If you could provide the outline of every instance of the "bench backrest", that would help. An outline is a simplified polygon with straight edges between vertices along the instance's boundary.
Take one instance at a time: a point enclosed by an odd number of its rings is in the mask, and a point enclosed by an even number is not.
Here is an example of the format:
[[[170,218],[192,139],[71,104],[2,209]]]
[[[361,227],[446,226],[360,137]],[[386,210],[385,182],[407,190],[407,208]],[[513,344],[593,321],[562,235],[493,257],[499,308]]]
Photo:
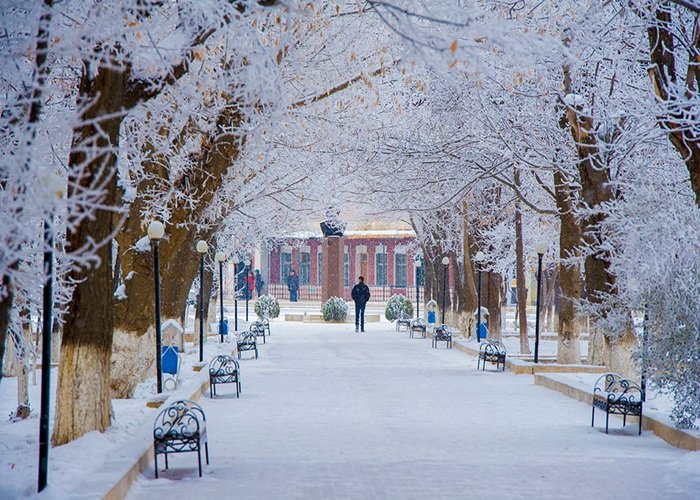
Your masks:
[[[239,334],[237,339],[237,343],[240,344],[251,344],[256,342],[256,334],[250,331],[244,331]]]
[[[265,330],[265,326],[263,322],[259,321],[255,321],[250,325],[249,330],[254,333],[257,334],[264,334]]]
[[[480,346],[480,351],[488,355],[499,355],[504,356],[507,354],[506,349],[503,343],[497,340],[492,339],[481,343]]]
[[[450,336],[453,334],[452,333],[450,329],[447,325],[443,324],[441,324],[435,328],[435,334],[438,335],[446,336]]]
[[[410,326],[411,328],[422,329],[426,329],[426,325],[424,321],[420,318],[416,318],[411,321]]]
[[[229,355],[221,354],[212,359],[209,365],[209,371],[210,375],[230,375],[239,369],[239,365],[236,359]]]
[[[601,375],[597,380],[593,390],[594,396],[598,393],[605,395],[609,400],[612,399],[619,401],[623,400],[632,403],[640,403],[643,399],[643,395],[640,386],[630,380],[623,377],[619,374],[612,372]]]
[[[161,440],[167,438],[189,438],[194,436],[199,433],[204,426],[206,420],[202,408],[197,404],[189,400],[179,400],[169,405],[160,412],[156,418],[153,431],[154,439]]]

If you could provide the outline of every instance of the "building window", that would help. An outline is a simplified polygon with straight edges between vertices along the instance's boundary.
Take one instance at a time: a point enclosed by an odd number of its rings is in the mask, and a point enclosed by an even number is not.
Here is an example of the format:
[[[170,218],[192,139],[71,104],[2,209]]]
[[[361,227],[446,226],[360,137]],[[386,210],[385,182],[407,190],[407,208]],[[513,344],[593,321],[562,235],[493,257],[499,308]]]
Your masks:
[[[292,264],[292,256],[291,252],[282,252],[280,255],[280,283],[286,283],[286,279],[289,274],[289,272],[293,269]]]
[[[394,272],[394,286],[399,287],[407,287],[407,255],[404,253],[395,253]]]
[[[310,283],[310,253],[303,251],[299,253],[300,258],[299,263],[299,269],[298,271],[300,284],[304,285]]]
[[[376,274],[375,285],[380,286],[384,286],[388,284],[387,279],[387,253],[375,253],[375,268]]]
[[[323,256],[322,252],[318,252],[317,255],[317,283],[320,287],[322,284],[322,266]]]
[[[349,286],[349,253],[346,251],[344,254],[344,286]]]

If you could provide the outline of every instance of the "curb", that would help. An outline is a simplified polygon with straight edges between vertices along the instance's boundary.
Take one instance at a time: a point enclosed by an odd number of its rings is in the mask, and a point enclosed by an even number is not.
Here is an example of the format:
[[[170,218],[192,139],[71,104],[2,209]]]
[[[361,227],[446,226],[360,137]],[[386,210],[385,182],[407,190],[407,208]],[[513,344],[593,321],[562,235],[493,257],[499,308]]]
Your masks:
[[[675,428],[666,416],[652,410],[646,410],[643,415],[642,428],[650,431],[671,445],[675,447],[692,451],[700,451],[700,432],[697,436],[689,431]],[[592,404],[592,391],[581,386],[581,385],[558,379],[550,375],[538,374],[534,374],[534,383],[536,384],[561,393],[571,398],[581,401],[590,405]],[[621,418],[618,414],[614,416]]]
[[[602,366],[581,364],[535,363],[519,359],[506,356],[506,368],[516,374],[555,373],[561,372],[572,373],[604,373],[608,371],[606,367]],[[469,346],[463,344],[458,340],[452,344],[459,350],[474,357],[478,357],[479,351]]]

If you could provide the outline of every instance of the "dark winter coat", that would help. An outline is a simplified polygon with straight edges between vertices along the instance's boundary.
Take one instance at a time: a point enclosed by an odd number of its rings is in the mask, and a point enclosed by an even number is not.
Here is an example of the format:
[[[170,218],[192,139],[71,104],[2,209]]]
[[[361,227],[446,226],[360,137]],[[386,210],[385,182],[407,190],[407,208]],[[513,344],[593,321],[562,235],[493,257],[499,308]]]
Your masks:
[[[288,275],[286,279],[286,283],[288,288],[290,291],[294,291],[299,289],[299,276],[295,274],[293,275]]]
[[[353,288],[351,294],[353,301],[361,305],[365,304],[369,301],[370,297],[370,291],[367,285],[363,283],[357,283]]]

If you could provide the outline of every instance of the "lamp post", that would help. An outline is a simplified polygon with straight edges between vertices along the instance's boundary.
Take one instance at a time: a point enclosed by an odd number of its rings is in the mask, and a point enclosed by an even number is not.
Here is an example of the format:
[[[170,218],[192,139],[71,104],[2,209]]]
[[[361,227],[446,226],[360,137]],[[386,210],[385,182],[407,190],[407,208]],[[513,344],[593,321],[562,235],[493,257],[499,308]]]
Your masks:
[[[239,288],[238,284],[239,280],[238,275],[238,266],[239,262],[238,257],[234,256],[233,258],[234,272],[234,330],[236,334],[238,331],[238,288]]]
[[[414,259],[415,272],[416,292],[416,318],[420,318],[419,309],[419,273],[421,265],[421,262],[419,258]]]
[[[485,257],[484,252],[478,251],[474,257],[475,262],[478,267],[477,294],[477,314],[476,337],[478,342],[480,342],[481,313],[481,289],[482,263]]]
[[[444,324],[445,322],[445,316],[446,298],[447,280],[447,276],[449,261],[449,257],[445,256],[441,261],[444,267],[443,278],[443,285],[442,308],[442,319],[441,323]]]
[[[534,362],[538,364],[539,342],[540,309],[541,281],[542,258],[547,249],[547,244],[544,242],[538,242],[535,246],[535,250],[538,256],[537,286],[536,314],[535,329],[535,341]]]
[[[199,336],[199,361],[203,362],[204,325],[204,259],[208,249],[208,244],[203,240],[199,240],[196,245],[196,250],[200,255],[200,287],[199,310],[200,323],[199,328],[200,331]]]
[[[249,320],[249,301],[251,292],[248,288],[248,275],[250,271],[251,260],[247,258],[244,262],[245,266],[245,273],[244,282],[246,302],[245,311],[246,318],[246,322],[250,321]]]
[[[219,284],[220,306],[220,326],[219,324],[220,340],[222,344],[224,341],[224,311],[223,278],[223,265],[226,258],[226,253],[218,251],[215,255],[216,260],[219,264]]]
[[[157,374],[157,392],[162,393],[162,379],[161,364],[162,358],[161,335],[160,293],[159,255],[158,246],[160,240],[164,235],[164,227],[162,223],[158,221],[154,221],[149,224],[147,232],[153,248],[154,270],[155,306],[156,365]]]
[[[46,488],[48,479],[49,423],[50,397],[51,355],[51,345],[53,298],[53,249],[54,245],[53,222],[53,209],[44,220],[44,252],[43,257],[44,281],[42,305],[43,309],[42,324],[42,357],[40,411],[39,448],[38,493]],[[55,175],[47,175],[42,179],[42,183],[47,190],[55,195],[57,199],[63,198],[65,189],[62,179]]]

